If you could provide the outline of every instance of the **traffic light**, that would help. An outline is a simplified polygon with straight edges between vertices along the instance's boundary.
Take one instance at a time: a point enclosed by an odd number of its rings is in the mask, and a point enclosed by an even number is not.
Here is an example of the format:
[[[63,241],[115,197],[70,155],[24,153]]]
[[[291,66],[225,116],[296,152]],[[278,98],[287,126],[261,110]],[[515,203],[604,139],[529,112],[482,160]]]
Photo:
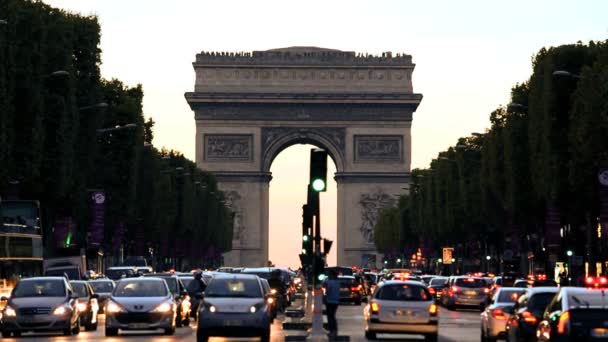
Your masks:
[[[326,192],[327,182],[326,176],[327,172],[327,151],[320,149],[311,149],[310,170],[310,185],[313,191],[318,192]]]
[[[302,238],[302,249],[301,254],[312,256],[313,254],[313,238],[311,233],[312,229],[313,216],[311,211],[308,205],[303,205],[303,215]]]
[[[322,251],[324,255],[326,255],[330,253],[331,247],[333,243],[333,241],[325,238],[323,240],[323,251]]]
[[[314,274],[314,278],[318,281],[323,281],[325,278],[325,269],[324,271],[325,265],[325,261],[324,256],[320,255],[315,255],[314,260],[314,269],[313,267]]]

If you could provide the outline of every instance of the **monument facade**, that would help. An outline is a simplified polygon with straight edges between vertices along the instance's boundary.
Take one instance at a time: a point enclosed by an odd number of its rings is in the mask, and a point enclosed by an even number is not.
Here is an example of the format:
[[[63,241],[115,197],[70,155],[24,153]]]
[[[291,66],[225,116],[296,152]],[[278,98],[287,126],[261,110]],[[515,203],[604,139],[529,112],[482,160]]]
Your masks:
[[[271,179],[270,167],[275,157],[284,149],[294,144],[307,143],[326,149],[336,165],[338,239],[334,242],[339,265],[362,265],[380,259],[373,243],[373,228],[381,208],[394,205],[409,183],[411,156],[411,127],[413,115],[423,96],[413,92],[412,77],[414,66],[410,55],[386,53],[376,56],[352,52],[312,47],[293,47],[247,53],[205,52],[198,54],[193,64],[196,75],[194,91],[184,94],[195,115],[196,127],[196,162],[199,167],[214,173],[227,198],[227,205],[235,212],[233,250],[225,255],[225,265],[265,266],[268,258],[269,229],[269,186]],[[302,227],[292,227],[300,233]]]

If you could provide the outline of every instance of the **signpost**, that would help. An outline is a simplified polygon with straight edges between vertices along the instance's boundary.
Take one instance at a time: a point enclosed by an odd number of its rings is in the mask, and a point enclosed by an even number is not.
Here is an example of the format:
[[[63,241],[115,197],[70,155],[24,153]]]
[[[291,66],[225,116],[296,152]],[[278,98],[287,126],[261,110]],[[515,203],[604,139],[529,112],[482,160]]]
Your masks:
[[[449,265],[452,264],[453,254],[454,248],[450,247],[444,247],[442,256],[443,264]]]

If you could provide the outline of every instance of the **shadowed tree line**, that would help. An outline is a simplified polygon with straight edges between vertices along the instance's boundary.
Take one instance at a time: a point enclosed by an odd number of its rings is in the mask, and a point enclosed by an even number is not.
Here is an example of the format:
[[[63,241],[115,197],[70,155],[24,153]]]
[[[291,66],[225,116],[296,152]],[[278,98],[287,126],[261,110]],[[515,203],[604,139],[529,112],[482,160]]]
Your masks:
[[[67,253],[72,249],[79,250],[87,241],[92,220],[91,195],[94,190],[103,190],[106,196],[103,250],[107,253],[117,255],[120,246],[126,255],[152,255],[175,265],[175,260],[165,260],[169,256],[188,259],[195,264],[218,262],[221,253],[231,249],[232,233],[232,214],[225,206],[222,192],[218,190],[216,181],[210,173],[201,170],[177,152],[156,149],[152,144],[154,121],[144,119],[142,106],[143,92],[141,85],[130,87],[115,79],[107,80],[100,78],[101,51],[99,47],[100,27],[97,17],[71,14],[36,1],[0,0],[0,166],[0,194],[5,198],[37,199],[41,202],[45,227],[45,250],[49,255]],[[62,245],[64,237],[53,233],[57,219],[70,217],[76,223],[69,231],[75,237],[68,246]]]
[[[528,80],[512,87],[510,104],[498,108],[490,114],[491,127],[487,131],[458,139],[457,143],[437,155],[428,169],[413,169],[409,195],[399,201],[398,207],[388,209],[381,213],[376,229],[376,248],[385,253],[408,251],[422,245],[430,248],[435,254],[444,246],[454,246],[456,257],[467,258],[477,270],[487,254],[503,263],[510,261],[523,272],[543,269],[551,274],[551,260],[566,261],[567,249],[591,262],[590,273],[595,273],[595,263],[606,259],[606,244],[608,224],[608,189],[599,183],[598,173],[608,166],[608,42],[591,42],[587,45],[580,43],[541,49],[533,58],[533,73]],[[597,228],[601,221],[604,225],[599,238]]]

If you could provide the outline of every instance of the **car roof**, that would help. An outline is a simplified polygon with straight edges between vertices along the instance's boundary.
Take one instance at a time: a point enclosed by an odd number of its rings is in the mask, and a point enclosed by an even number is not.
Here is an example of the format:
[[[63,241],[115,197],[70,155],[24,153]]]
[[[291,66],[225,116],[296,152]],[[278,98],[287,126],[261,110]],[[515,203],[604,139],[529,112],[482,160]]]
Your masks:
[[[131,278],[123,278],[117,281],[118,282],[124,282],[143,281],[163,281],[164,283],[164,280],[158,277],[135,277]]]
[[[423,283],[419,281],[409,280],[388,280],[381,283],[380,287],[390,285],[414,285],[426,287],[427,286]]]
[[[164,278],[174,277],[178,277],[179,276],[174,274],[168,273],[150,273],[142,275],[147,278],[153,277]]]
[[[258,279],[260,278],[256,275],[252,274],[240,273],[217,273],[219,274],[215,275],[213,279],[221,279],[219,280],[226,279]]]
[[[556,293],[558,292],[560,288],[553,286],[544,286],[540,287],[536,287],[528,288],[527,292],[528,296],[540,293]]]
[[[114,282],[114,280],[107,278],[97,278],[99,279],[93,279],[87,281],[89,282]]]
[[[113,267],[108,267],[107,270],[124,270],[133,269],[137,269],[137,267],[135,266],[111,266]]]
[[[74,283],[87,284],[88,282],[84,280],[69,280],[69,283],[72,283],[70,284]]]
[[[343,276],[339,276],[336,278],[347,279],[355,279],[355,277],[354,276],[342,275]]]
[[[42,277],[34,277],[21,279],[20,281],[26,281],[43,280],[61,280],[66,281],[66,278],[57,276],[46,276]]]

